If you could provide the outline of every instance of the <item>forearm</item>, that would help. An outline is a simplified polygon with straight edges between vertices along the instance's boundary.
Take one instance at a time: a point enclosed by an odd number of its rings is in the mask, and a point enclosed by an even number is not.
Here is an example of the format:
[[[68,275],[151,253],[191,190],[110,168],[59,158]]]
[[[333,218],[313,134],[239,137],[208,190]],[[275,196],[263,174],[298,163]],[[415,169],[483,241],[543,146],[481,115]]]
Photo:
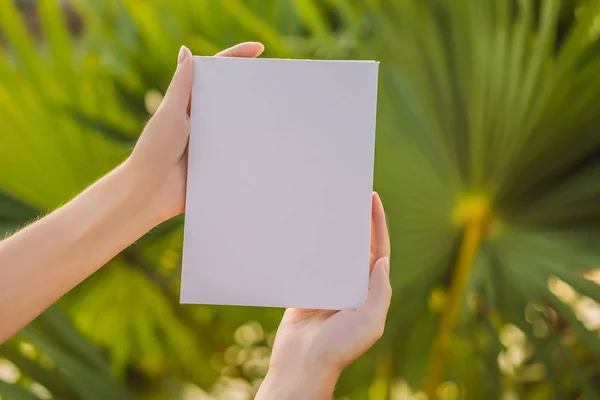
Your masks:
[[[291,364],[284,370],[270,370],[263,382],[255,398],[257,400],[269,400],[273,399],[282,400],[302,400],[306,399],[323,400],[329,400],[332,398],[336,383],[339,376],[338,372],[328,372],[324,371],[323,366],[307,367],[297,370]]]
[[[94,184],[69,203],[0,243],[0,330],[0,343],[19,330],[64,294],[94,272],[122,250],[150,229],[157,222],[148,206],[144,205],[144,191],[136,181],[135,173],[129,165],[123,164]]]

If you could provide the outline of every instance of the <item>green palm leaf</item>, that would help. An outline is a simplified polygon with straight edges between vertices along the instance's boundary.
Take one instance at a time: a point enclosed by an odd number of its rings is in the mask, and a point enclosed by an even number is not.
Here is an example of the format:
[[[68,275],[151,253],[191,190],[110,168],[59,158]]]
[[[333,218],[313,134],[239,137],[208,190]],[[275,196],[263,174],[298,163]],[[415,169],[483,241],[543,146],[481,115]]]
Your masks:
[[[0,395],[5,396],[9,400],[39,400],[41,399],[30,391],[22,387],[15,384],[11,384],[0,381]]]
[[[600,370],[599,330],[584,321],[576,308],[582,299],[600,303],[600,287],[587,276],[600,266],[600,46],[597,23],[600,12],[599,0],[429,0],[225,1],[193,0],[148,2],[71,0],[85,28],[79,37],[69,33],[58,1],[44,0],[39,5],[43,42],[36,41],[19,20],[19,11],[12,1],[0,1],[0,29],[7,44],[0,48],[0,171],[16,171],[0,174],[0,232],[8,232],[65,201],[123,159],[152,110],[147,99],[160,96],[168,84],[179,45],[188,44],[196,54],[211,54],[238,41],[263,40],[271,57],[376,59],[381,61],[375,183],[386,204],[393,243],[394,299],[383,341],[341,377],[338,393],[355,398],[391,396],[399,382],[434,396],[458,390],[461,398],[499,398],[504,391],[525,398],[598,398]],[[57,315],[47,314],[24,332],[61,367],[69,370],[53,386],[48,377],[59,372],[39,369],[12,351],[3,354],[57,397],[65,393],[85,397],[111,379],[102,355],[87,344],[88,340],[101,347],[111,361],[110,370],[138,395],[151,393],[168,398],[189,382],[209,389],[217,375],[232,372],[248,380],[241,365],[218,367],[237,327],[251,319],[274,331],[281,311],[274,310],[178,306],[177,297],[181,221],[174,221],[157,228],[61,301],[85,338],[74,339],[75,327]],[[553,288],[553,282],[572,288],[575,300],[567,302]],[[505,343],[503,336],[515,329],[523,333],[524,344]],[[119,319],[111,319],[102,312],[106,304],[120,311]],[[525,353],[510,368],[500,362],[510,355]],[[523,379],[542,365],[543,377]],[[105,384],[123,395],[117,383]],[[3,394],[19,388],[5,385]]]

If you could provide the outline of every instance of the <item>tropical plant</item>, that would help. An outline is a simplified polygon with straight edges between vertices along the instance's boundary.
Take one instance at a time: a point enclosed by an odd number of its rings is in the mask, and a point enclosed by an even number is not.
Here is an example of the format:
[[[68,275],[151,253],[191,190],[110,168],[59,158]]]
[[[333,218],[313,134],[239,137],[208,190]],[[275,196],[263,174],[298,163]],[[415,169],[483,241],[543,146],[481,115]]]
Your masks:
[[[259,40],[267,46],[267,57],[365,58],[381,60],[375,183],[386,204],[392,237],[394,298],[383,340],[345,372],[337,393],[352,398],[407,398],[410,392],[426,392],[430,398],[499,398],[502,394],[520,398],[600,398],[600,324],[587,314],[599,308],[600,294],[596,271],[600,261],[600,87],[599,33],[600,1],[518,0],[344,0],[152,1],[38,0],[41,40],[32,35],[12,0],[0,0],[0,31],[5,42],[0,55],[0,228],[7,233],[64,202],[127,156],[143,124],[155,108],[170,79],[178,47],[184,42],[197,54],[211,54],[238,41]],[[176,398],[194,387],[219,389],[226,375],[257,384],[264,373],[270,339],[281,314],[280,310],[225,307],[180,306],[177,301],[182,228],[180,217],[154,229],[0,348],[0,354],[20,371],[0,386],[0,396],[20,400],[49,396],[62,399]],[[81,19],[82,31],[72,32],[65,22],[64,3]]]

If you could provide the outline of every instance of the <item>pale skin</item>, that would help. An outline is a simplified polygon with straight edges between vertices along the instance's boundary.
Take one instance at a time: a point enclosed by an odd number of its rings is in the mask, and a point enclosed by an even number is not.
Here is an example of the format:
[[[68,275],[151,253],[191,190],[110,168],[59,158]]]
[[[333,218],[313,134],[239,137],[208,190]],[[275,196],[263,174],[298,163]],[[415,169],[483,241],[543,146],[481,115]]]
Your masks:
[[[194,75],[192,53],[182,46],[175,74],[160,106],[145,128],[129,158],[64,206],[0,242],[0,344],[12,336],[63,295],[156,225],[183,212],[185,204],[185,193],[189,128],[189,102]],[[338,377],[342,370],[372,346],[382,334],[391,295],[389,280],[389,264],[390,246],[383,207],[379,196],[374,194],[373,198],[369,295],[365,305],[359,309],[332,311],[287,309],[277,333],[268,374],[257,395],[261,399],[330,398]],[[258,57],[264,49],[261,43],[250,42],[237,45],[218,54],[223,57]]]
[[[371,254],[369,291],[365,305],[358,309],[347,309],[339,311],[296,309],[287,309],[277,331],[270,363],[269,371],[255,399],[330,399],[339,376],[343,369],[359,357],[378,341],[383,333],[392,292],[389,277],[390,243],[383,206],[378,195],[374,193],[372,205]]]

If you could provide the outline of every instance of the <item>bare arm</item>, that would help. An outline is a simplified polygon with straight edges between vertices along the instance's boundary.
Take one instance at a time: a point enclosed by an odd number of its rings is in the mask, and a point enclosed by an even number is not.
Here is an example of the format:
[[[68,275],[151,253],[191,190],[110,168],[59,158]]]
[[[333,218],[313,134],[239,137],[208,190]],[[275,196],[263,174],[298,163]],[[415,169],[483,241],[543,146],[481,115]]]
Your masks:
[[[126,162],[94,184],[69,203],[0,243],[0,322],[0,342],[4,341],[24,326],[60,297],[87,277],[160,221],[145,202],[142,194],[150,192],[140,184],[141,180],[137,179],[132,163]]]
[[[193,78],[193,57],[189,50],[182,47],[177,60],[177,69],[161,105],[146,127],[129,159],[67,204],[0,243],[0,344],[18,331],[64,294],[98,269],[122,250],[157,224],[182,212],[184,208],[187,160],[186,149],[189,133],[189,119],[188,110]],[[257,57],[265,48],[259,43],[250,42],[237,45],[218,54],[218,56]]]

